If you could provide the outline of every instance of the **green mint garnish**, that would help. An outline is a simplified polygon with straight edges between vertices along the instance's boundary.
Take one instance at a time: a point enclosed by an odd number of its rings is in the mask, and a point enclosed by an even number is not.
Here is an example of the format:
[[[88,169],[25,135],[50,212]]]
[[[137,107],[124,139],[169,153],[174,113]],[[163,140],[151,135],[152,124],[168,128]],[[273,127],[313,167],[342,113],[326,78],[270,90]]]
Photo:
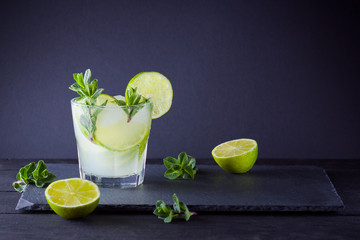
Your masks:
[[[144,103],[150,102],[150,98],[147,98],[141,95],[136,93],[137,89],[138,88],[133,88],[131,87],[126,91],[125,96],[125,101],[121,100],[113,100],[115,101],[113,102],[122,107],[122,108],[125,112],[127,114],[128,118],[127,122],[130,122],[133,117],[134,117],[136,113],[144,107]]]
[[[100,95],[104,89],[98,87],[98,80],[96,79],[91,80],[91,70],[87,69],[84,75],[81,73],[74,73],[73,76],[76,83],[73,84],[68,88],[76,92],[81,96],[76,99],[78,101],[84,100],[84,104],[90,106],[89,108],[84,108],[84,113],[80,117],[80,123],[85,129],[91,141],[93,141],[93,136],[96,129],[96,125],[97,115],[101,112],[102,108],[90,108],[96,105],[96,100]],[[106,101],[100,106],[104,106],[108,103]]]
[[[18,173],[16,177],[18,181],[14,182],[13,185],[14,189],[20,193],[24,191],[26,185],[32,183],[33,183],[38,187],[44,187],[45,185],[46,184],[51,182],[56,179],[56,176],[52,173],[47,170],[47,167],[43,160],[39,160],[36,167],[35,162],[31,162],[31,163],[21,168]]]
[[[195,175],[196,174],[198,170],[196,167],[196,160],[195,158],[188,155],[184,152],[183,152],[179,154],[177,159],[172,157],[167,157],[163,159],[164,164],[167,169],[167,170],[164,174],[165,177],[171,180],[173,180],[181,176],[184,179],[194,179]]]
[[[77,98],[77,102],[83,99],[85,99],[85,103],[88,105],[95,105],[96,101],[96,98],[101,94],[104,89],[100,88],[99,90],[98,85],[98,81],[99,80],[95,79],[91,81],[91,69],[86,69],[85,73],[83,78],[83,73],[74,73],[73,76],[76,83],[72,84],[69,88],[77,93],[81,96]]]
[[[194,212],[190,212],[188,208],[184,202],[180,201],[179,200],[175,193],[174,193],[172,198],[173,198],[174,203],[173,204],[173,208],[172,208],[163,201],[159,199],[156,203],[156,208],[153,213],[154,214],[160,219],[161,219],[166,223],[170,223],[173,219],[182,218],[188,221],[192,215],[196,215],[196,213]]]

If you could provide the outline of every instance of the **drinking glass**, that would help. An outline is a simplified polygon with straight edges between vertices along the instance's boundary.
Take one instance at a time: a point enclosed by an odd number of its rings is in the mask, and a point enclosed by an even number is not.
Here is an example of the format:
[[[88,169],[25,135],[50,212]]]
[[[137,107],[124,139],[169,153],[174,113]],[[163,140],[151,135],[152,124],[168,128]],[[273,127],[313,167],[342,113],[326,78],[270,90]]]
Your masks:
[[[110,102],[103,106],[86,105],[85,103],[76,101],[76,99],[72,99],[71,102],[73,123],[77,147],[80,177],[95,182],[99,187],[112,188],[124,188],[135,187],[143,183],[144,179],[148,140],[150,132],[152,116],[152,103],[149,102],[134,106],[119,106]]]

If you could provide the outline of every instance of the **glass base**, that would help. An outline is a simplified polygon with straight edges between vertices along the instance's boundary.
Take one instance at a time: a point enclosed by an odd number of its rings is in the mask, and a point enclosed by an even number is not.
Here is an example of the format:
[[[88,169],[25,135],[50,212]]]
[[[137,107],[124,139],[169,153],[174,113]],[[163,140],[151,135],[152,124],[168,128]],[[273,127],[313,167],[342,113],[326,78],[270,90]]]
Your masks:
[[[98,176],[91,174],[85,172],[80,169],[80,177],[83,179],[89,180],[97,184],[99,187],[104,188],[133,188],[138,186],[142,184],[144,180],[145,170],[144,168],[139,174],[129,175],[131,176],[118,177],[112,178],[114,177],[104,177]]]

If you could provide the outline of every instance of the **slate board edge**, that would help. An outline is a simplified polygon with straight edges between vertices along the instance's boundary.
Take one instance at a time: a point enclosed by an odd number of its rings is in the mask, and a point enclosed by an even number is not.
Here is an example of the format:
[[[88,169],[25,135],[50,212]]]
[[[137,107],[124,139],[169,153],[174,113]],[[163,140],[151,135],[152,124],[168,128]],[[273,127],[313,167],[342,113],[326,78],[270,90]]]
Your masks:
[[[336,196],[337,197],[339,202],[340,202],[339,209],[337,210],[343,210],[345,209],[345,205],[340,196],[337,192],[336,189],[331,180],[326,172],[325,168],[324,170],[323,168],[323,172],[325,176],[328,180],[331,186],[331,188],[333,192]]]
[[[327,207],[320,206],[316,207],[312,206],[289,206],[287,207],[281,206],[234,206],[212,205],[189,205],[188,207],[190,211],[201,212],[337,212],[343,209],[343,206],[325,206]],[[115,212],[127,211],[136,212],[153,212],[155,209],[155,205],[98,205],[97,211],[101,211],[108,212],[108,211]],[[48,205],[36,204],[31,204],[33,205],[19,209],[15,209],[22,211],[52,211]]]
[[[331,188],[340,203],[335,205],[329,206],[289,206],[255,205],[250,206],[244,205],[234,205],[236,206],[228,205],[188,205],[191,211],[208,212],[336,212],[344,209],[345,207],[341,198],[338,194],[334,186],[329,177],[324,169],[316,166],[310,165],[280,165],[283,167],[312,167],[316,168],[321,169],[326,178],[330,182]],[[120,205],[100,204],[98,205],[97,209],[101,211],[125,211],[144,212],[148,212],[153,211],[155,207],[155,202],[154,205],[142,204],[143,205],[133,204]],[[16,210],[25,211],[52,211],[48,204],[42,204],[32,203],[22,198],[23,193],[20,198],[16,207]],[[279,166],[277,165],[265,164],[271,166]],[[65,164],[68,165],[78,165],[76,164]],[[57,164],[48,164],[51,165],[59,165]]]

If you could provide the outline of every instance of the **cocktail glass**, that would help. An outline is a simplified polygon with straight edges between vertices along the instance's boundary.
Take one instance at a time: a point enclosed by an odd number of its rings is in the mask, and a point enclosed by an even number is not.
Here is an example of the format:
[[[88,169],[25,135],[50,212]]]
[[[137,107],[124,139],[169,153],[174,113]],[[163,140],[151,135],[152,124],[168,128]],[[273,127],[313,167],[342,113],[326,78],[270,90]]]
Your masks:
[[[150,132],[152,117],[152,103],[149,102],[134,106],[119,106],[110,102],[103,106],[90,106],[76,101],[76,99],[72,99],[71,103],[74,128],[77,146],[80,176],[81,178],[91,180],[101,187],[112,188],[122,188],[135,187],[143,183],[144,180],[148,138]],[[128,114],[132,111],[136,111],[136,114]]]

